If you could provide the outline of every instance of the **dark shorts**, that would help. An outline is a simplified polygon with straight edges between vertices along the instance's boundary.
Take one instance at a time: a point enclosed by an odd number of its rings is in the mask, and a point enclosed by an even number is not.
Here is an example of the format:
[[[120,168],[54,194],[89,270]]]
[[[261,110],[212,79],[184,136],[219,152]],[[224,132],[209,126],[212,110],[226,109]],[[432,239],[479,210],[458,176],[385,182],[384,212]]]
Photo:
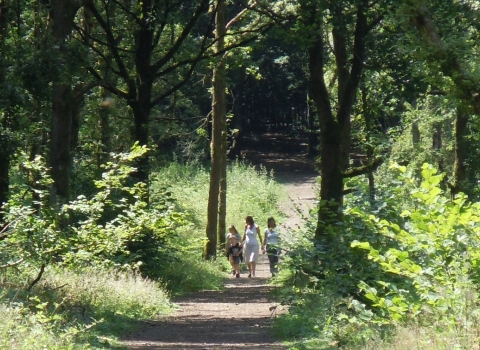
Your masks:
[[[234,264],[240,264],[241,259],[240,256],[232,256],[232,261],[233,259]]]

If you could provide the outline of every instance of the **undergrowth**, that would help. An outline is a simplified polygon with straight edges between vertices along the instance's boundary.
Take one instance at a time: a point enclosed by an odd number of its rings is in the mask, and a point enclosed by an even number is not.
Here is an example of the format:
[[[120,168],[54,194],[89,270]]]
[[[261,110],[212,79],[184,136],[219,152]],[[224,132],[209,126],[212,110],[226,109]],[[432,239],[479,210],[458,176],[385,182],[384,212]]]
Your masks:
[[[345,208],[343,221],[327,229],[322,237],[315,239],[313,229],[297,233],[291,241],[285,243],[288,252],[282,261],[280,274],[275,282],[280,286],[282,303],[289,305],[289,312],[277,317],[275,327],[277,334],[289,344],[291,349],[416,349],[420,350],[441,349],[475,349],[480,347],[480,324],[478,284],[480,260],[480,203],[470,203],[464,194],[458,194],[453,201],[445,195],[441,187],[443,175],[425,163],[420,171],[421,180],[404,167],[392,164],[391,171],[398,175],[373,208],[367,200],[362,207],[360,197],[355,198],[354,205]]]
[[[258,171],[253,167],[240,162],[235,162],[227,168],[227,202],[226,219],[227,225],[234,224],[241,233],[245,223],[244,218],[248,215],[252,215],[257,223],[265,227],[268,217],[273,216],[279,219],[284,215],[280,212],[277,205],[286,199],[286,195],[281,189],[281,185],[274,181],[273,175],[264,168]],[[173,163],[167,167],[160,169],[152,181],[152,200],[155,201],[166,189],[175,195],[178,205],[186,212],[191,214],[196,224],[192,231],[184,232],[189,241],[204,239],[206,223],[206,210],[208,202],[209,178],[209,170],[197,165],[185,165]]]

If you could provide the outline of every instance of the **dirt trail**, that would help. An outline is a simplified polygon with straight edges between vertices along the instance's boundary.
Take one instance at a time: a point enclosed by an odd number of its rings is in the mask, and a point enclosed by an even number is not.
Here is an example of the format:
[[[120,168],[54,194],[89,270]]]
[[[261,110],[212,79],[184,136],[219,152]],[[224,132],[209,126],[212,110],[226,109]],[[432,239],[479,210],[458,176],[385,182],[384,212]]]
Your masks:
[[[262,256],[257,267],[256,277],[250,280],[244,272],[239,279],[231,277],[225,281],[226,290],[220,291],[204,291],[190,294],[174,300],[179,309],[172,314],[162,320],[144,322],[139,331],[123,344],[130,349],[272,349],[287,349],[280,344],[275,342],[270,335],[269,327],[277,312],[282,312],[282,307],[275,302],[275,292],[266,283],[270,275],[268,263],[265,256]]]
[[[256,278],[250,279],[245,272],[238,278],[229,277],[225,282],[225,291],[204,291],[190,294],[172,301],[179,307],[174,313],[160,320],[144,322],[140,329],[122,343],[128,348],[145,350],[163,349],[287,349],[273,339],[269,330],[272,320],[277,314],[286,311],[277,302],[274,287],[267,284],[270,277],[268,258],[262,254],[257,266]],[[281,210],[287,215],[287,219],[279,223],[279,230],[283,234],[302,227],[301,216],[307,214],[309,209],[315,205],[316,189],[316,174],[302,147],[298,148],[298,140],[291,139],[292,144],[285,146],[289,140],[275,134],[270,134],[257,140],[256,147],[247,151],[246,160],[258,165],[262,164],[269,170],[274,170],[274,179],[285,185],[289,200],[281,204]]]

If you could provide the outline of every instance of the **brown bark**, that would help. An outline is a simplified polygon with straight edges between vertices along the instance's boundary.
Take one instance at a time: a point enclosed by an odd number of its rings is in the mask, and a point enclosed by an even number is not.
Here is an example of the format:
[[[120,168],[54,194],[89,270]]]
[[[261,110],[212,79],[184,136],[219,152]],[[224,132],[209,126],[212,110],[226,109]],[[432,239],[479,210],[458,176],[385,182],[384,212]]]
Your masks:
[[[225,53],[222,58],[217,69],[217,79],[221,79],[224,83],[219,83],[218,87],[219,91],[217,96],[219,105],[218,108],[221,131],[220,167],[221,171],[220,180],[220,188],[219,205],[217,239],[219,249],[224,246],[226,229],[227,191],[227,161],[228,145],[227,112],[226,79],[226,70],[225,61],[228,53]],[[222,38],[218,43],[217,51],[223,51],[225,48],[225,43],[224,38],[226,34],[228,26],[232,25],[236,20],[235,18],[230,21],[229,24],[226,24],[226,6],[223,0],[219,5],[217,23],[219,27],[219,31],[218,35]],[[242,15],[240,13],[235,17],[238,18]]]
[[[216,258],[217,244],[224,240],[220,236],[224,235],[225,231],[221,232],[217,229],[219,210],[219,205],[220,185],[222,181],[222,174],[225,178],[226,148],[224,145],[225,128],[226,122],[225,69],[224,55],[217,63],[213,71],[212,81],[213,85],[212,108],[212,129],[211,152],[211,166],[209,196],[207,212],[207,224],[206,231],[207,239],[204,255],[206,259]],[[218,0],[217,3],[215,39],[217,39],[215,50],[220,53],[223,50],[225,43],[224,39],[226,30],[225,23],[225,4],[224,0]]]
[[[52,0],[50,13],[51,19],[51,28],[52,34],[55,44],[56,50],[53,54],[57,61],[56,64],[61,67],[61,74],[52,83],[53,94],[52,105],[50,158],[51,175],[54,181],[51,199],[53,204],[58,203],[64,203],[69,200],[70,186],[70,175],[72,156],[71,157],[72,133],[72,128],[73,122],[77,116],[79,106],[73,92],[72,83],[68,74],[69,68],[68,58],[66,54],[65,42],[68,35],[72,32],[74,25],[74,18],[78,10],[89,1],[71,0]]]
[[[367,1],[360,1],[357,6],[354,41],[351,63],[347,60],[348,55],[346,32],[344,26],[340,24],[345,20],[343,13],[333,12],[335,19],[332,34],[334,45],[334,52],[338,77],[338,89],[337,93],[338,109],[334,112],[330,103],[331,97],[326,85],[324,77],[325,64],[324,59],[324,53],[326,49],[326,30],[317,19],[318,9],[314,8],[307,9],[310,14],[310,22],[319,26],[318,38],[311,45],[309,49],[309,67],[312,96],[316,106],[320,123],[321,137],[321,175],[320,204],[317,227],[315,235],[319,239],[325,232],[325,227],[334,222],[341,216],[341,206],[343,202],[343,175],[348,166],[351,138],[350,131],[351,127],[350,116],[355,100],[363,67],[364,48],[364,39],[368,32],[366,13]]]

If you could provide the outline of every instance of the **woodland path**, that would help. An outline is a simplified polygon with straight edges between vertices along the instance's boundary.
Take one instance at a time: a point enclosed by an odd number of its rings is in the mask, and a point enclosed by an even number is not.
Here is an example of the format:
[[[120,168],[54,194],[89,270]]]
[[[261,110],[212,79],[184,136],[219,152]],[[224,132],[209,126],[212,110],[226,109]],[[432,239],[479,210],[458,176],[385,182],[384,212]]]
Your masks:
[[[269,327],[273,318],[278,314],[285,311],[277,302],[274,287],[267,283],[270,276],[268,261],[266,255],[262,255],[257,266],[256,278],[249,279],[244,272],[239,279],[229,277],[225,282],[225,289],[221,291],[202,291],[183,296],[172,301],[179,307],[175,312],[162,319],[144,322],[138,331],[122,343],[128,348],[140,350],[168,349],[287,349],[282,344],[275,342],[270,333]],[[278,222],[281,234],[302,227],[301,216],[308,214],[308,209],[314,206],[316,194],[315,186],[317,174],[314,170],[304,151],[305,145],[299,144],[299,138],[270,133],[256,139],[244,154],[246,161],[256,165],[262,164],[269,170],[273,170],[275,179],[286,186],[289,199],[281,205],[281,209],[286,215],[286,220]]]

